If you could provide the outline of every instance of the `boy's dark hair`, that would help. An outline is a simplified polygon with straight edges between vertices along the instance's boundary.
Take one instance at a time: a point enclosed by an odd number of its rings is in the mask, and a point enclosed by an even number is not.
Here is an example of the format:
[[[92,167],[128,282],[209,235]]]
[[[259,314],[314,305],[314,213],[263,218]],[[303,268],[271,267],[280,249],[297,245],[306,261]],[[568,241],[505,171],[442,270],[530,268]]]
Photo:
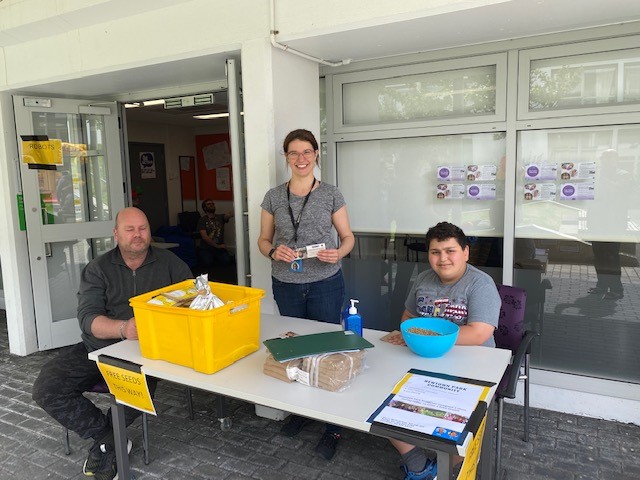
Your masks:
[[[463,250],[468,246],[467,238],[462,229],[455,225],[448,222],[441,222],[428,230],[426,234],[426,242],[427,248],[429,248],[431,240],[436,240],[440,242],[453,238],[457,241]]]

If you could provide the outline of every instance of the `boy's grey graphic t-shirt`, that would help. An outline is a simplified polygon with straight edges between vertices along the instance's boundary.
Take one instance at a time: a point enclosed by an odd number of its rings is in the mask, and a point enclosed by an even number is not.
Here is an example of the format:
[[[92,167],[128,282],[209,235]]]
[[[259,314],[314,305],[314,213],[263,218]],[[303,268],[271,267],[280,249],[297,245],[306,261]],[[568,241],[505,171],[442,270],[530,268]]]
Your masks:
[[[483,322],[497,327],[498,323],[501,301],[494,281],[490,276],[471,265],[467,265],[467,269],[461,279],[453,285],[444,285],[435,272],[430,269],[419,274],[405,302],[405,307],[412,315],[419,316],[444,317],[460,326],[475,322]],[[495,347],[494,339],[492,335],[484,344],[485,346]]]
[[[261,205],[264,210],[274,216],[275,231],[273,241],[274,246],[284,244],[292,248],[301,247],[321,243],[325,243],[327,249],[333,249],[337,248],[333,226],[332,215],[346,204],[343,196],[336,186],[321,182],[317,188],[312,191],[300,217],[300,224],[298,230],[298,240],[294,243],[294,229],[289,212],[289,203],[287,199],[287,189],[286,184],[275,187],[267,192]],[[302,259],[302,271],[292,271],[289,263],[278,261],[272,261],[272,276],[278,280],[289,283],[310,283],[328,278],[337,273],[341,266],[340,262],[333,264],[320,261],[316,258]],[[294,220],[298,218],[304,202],[305,196],[300,196],[290,193],[290,200]]]

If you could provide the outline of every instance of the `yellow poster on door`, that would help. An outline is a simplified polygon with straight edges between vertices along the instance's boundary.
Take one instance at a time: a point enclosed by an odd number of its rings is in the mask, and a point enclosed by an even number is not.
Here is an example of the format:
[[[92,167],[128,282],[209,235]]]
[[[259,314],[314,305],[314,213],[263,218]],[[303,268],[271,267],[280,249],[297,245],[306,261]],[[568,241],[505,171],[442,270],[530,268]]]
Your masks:
[[[142,370],[140,365],[135,364],[103,355],[100,355],[97,363],[98,367],[108,386],[111,394],[115,397],[117,402],[138,410],[155,415],[156,413],[148,386],[145,373]]]
[[[54,166],[63,165],[62,140],[58,139],[54,139],[50,140],[22,140],[22,162],[26,164],[33,165]]]

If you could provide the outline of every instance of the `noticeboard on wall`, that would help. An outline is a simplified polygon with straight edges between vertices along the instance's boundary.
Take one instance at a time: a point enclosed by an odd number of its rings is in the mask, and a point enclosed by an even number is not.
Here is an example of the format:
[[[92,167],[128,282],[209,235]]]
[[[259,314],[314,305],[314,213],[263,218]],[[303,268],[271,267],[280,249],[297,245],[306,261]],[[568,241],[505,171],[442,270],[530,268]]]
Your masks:
[[[196,135],[197,165],[197,172],[199,192],[201,199],[210,198],[216,200],[233,200],[232,177],[230,145],[229,136],[227,133],[220,134]]]

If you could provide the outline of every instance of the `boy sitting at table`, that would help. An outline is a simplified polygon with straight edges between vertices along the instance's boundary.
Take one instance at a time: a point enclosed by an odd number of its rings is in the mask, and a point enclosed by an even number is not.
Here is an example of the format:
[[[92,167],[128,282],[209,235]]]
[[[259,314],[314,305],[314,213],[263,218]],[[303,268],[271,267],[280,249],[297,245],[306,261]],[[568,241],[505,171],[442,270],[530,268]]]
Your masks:
[[[401,321],[420,316],[441,317],[456,323],[460,328],[456,345],[479,345],[495,347],[493,333],[498,324],[501,301],[495,283],[491,277],[468,263],[469,255],[469,248],[465,234],[459,227],[447,222],[442,222],[429,229],[426,235],[426,243],[428,247],[428,258],[431,269],[419,274],[407,297]],[[401,455],[406,480],[433,480],[437,473],[437,460],[423,449],[395,439],[389,440]],[[400,337],[395,343],[405,344]]]

